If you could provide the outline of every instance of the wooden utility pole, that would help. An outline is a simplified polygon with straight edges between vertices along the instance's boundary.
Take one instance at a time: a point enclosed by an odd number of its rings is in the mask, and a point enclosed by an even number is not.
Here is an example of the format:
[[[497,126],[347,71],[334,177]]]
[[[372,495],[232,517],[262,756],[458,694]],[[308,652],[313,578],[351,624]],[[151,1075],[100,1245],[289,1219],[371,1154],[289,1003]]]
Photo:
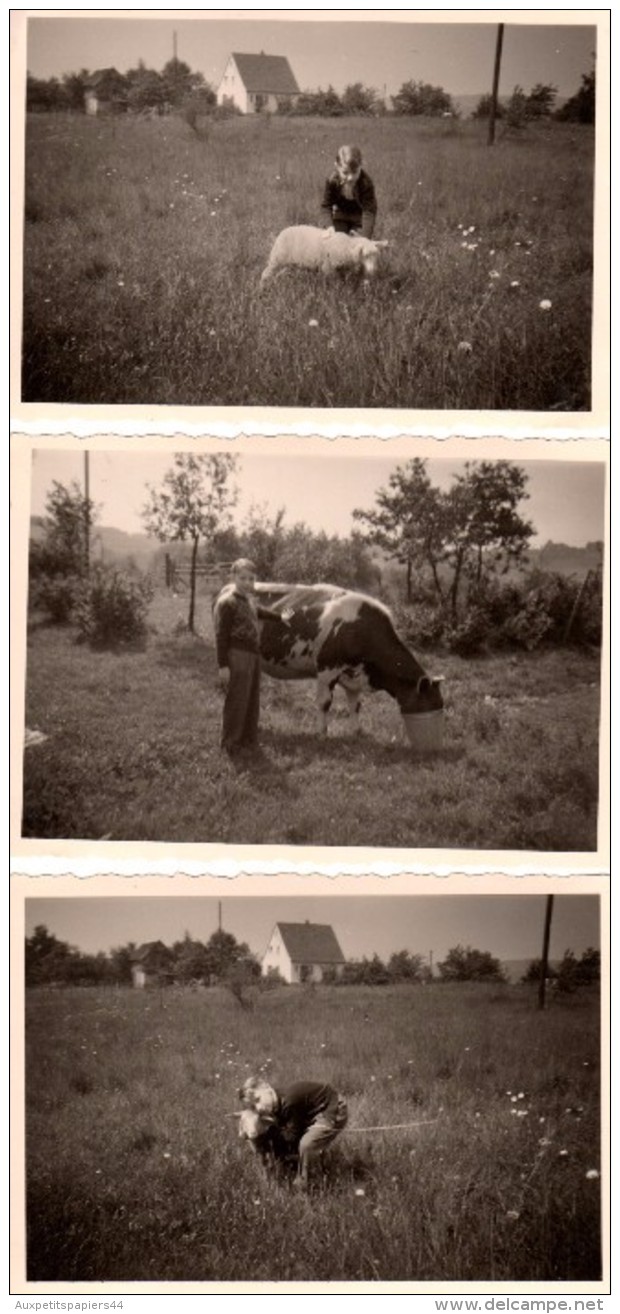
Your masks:
[[[218,901],[218,930],[221,934],[222,928],[222,905],[221,901]]]
[[[90,489],[89,466],[89,453],[87,449],[84,453],[84,515],[85,549],[84,553],[85,561],[85,569],[87,576],[90,568],[90,533],[91,529],[90,520]]]
[[[546,986],[548,971],[549,946],[554,897],[552,894],[547,896],[543,938],[538,995],[538,1008],[544,1011],[546,998]]]
[[[504,31],[504,23],[499,23],[498,27],[496,43],[494,67],[488,128],[488,145],[493,145],[495,140],[495,124],[496,120],[500,74]]]
[[[177,60],[177,34],[176,29],[173,33],[173,60],[176,64]]]

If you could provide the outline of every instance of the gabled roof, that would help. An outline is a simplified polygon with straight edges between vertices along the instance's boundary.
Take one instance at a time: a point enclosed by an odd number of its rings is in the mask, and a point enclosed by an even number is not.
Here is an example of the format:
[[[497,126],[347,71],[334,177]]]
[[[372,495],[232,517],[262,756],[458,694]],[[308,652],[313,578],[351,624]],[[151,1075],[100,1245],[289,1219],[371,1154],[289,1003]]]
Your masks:
[[[247,91],[287,95],[298,94],[299,90],[296,80],[286,57],[262,54],[248,54],[233,52],[233,57]]]
[[[89,89],[102,92],[118,91],[126,86],[126,78],[113,67],[110,67],[94,71],[86,80],[86,85]]]
[[[152,942],[148,942],[138,947],[132,954],[131,958],[133,963],[139,963],[143,965],[155,965],[168,964],[172,958],[172,951],[160,940]]]
[[[345,960],[333,929],[330,925],[313,924],[308,921],[302,923],[276,923],[292,962],[324,964],[343,964]]]

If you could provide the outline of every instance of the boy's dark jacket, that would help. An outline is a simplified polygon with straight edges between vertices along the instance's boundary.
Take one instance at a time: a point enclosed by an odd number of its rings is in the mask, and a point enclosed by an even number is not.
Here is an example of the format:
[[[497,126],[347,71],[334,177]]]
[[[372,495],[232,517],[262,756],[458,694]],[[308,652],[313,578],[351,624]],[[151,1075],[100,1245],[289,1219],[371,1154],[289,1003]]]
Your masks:
[[[377,209],[377,204],[374,185],[368,174],[362,168],[353,188],[354,197],[350,199],[344,195],[343,186],[337,174],[332,174],[326,181],[321,209],[324,217],[336,227],[359,228],[365,237],[372,237]]]
[[[254,653],[259,653],[259,634],[258,619],[272,620],[284,625],[284,621],[281,614],[259,605],[253,606],[247,596],[233,591],[218,604],[216,616],[216,642],[218,666],[222,668],[228,665],[228,657],[230,648],[238,648]]]

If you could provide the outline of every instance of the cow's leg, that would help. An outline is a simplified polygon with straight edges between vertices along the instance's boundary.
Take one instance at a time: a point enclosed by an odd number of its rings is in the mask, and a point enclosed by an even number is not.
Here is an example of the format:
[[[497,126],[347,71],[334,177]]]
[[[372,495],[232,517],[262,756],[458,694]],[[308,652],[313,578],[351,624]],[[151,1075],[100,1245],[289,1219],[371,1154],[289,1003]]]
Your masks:
[[[338,677],[330,673],[318,674],[317,683],[317,701],[320,721],[321,733],[326,737],[328,729],[328,716],[333,700],[333,691]]]
[[[361,697],[359,691],[353,687],[343,686],[346,697],[349,717],[350,727],[353,734],[359,734],[361,729],[360,720]]]

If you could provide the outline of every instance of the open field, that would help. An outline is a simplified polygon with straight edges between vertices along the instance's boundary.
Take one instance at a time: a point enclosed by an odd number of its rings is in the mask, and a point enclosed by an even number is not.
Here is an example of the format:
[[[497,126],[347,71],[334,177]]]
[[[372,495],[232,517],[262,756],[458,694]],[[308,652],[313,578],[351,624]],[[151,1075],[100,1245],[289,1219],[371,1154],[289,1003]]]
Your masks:
[[[30,629],[26,725],[50,736],[47,742],[26,750],[23,834],[33,837],[189,842],[586,851],[596,848],[598,780],[599,654],[567,650],[477,658],[422,654],[426,671],[445,675],[446,722],[444,751],[434,759],[416,759],[404,741],[397,704],[385,693],[363,698],[360,738],[349,735],[344,696],[336,690],[328,739],[319,736],[314,682],[286,683],[262,679],[262,755],[238,768],[219,752],[222,706],[206,596],[199,598],[199,636],[174,631],[186,622],[187,601],[159,594],[152,604],[152,632],[143,651],[97,652],[76,644],[73,630],[34,624]]]
[[[28,1276],[32,1281],[249,1280],[588,1281],[600,1277],[599,1181],[585,1174],[600,1169],[598,996],[559,998],[541,1015],[526,987],[434,986],[426,987],[281,989],[259,995],[248,1012],[222,989],[152,991],[67,989],[27,991]],[[236,1124],[225,1116],[235,1108],[238,1080],[265,1062],[274,1084],[305,1077],[329,1080],[348,1096],[351,1128],[429,1120],[430,1125],[369,1135],[348,1131],[338,1138],[312,1196],[300,1199],[284,1184],[267,1177],[236,1138]]]
[[[181,120],[92,120],[82,115],[31,116],[27,124],[23,372],[22,400],[40,402],[192,405],[589,410],[590,363],[594,137],[591,129],[553,123],[501,138],[492,151],[485,146],[485,124],[398,119],[236,119],[211,124],[200,138]],[[339,143],[357,139],[377,188],[380,210],[376,234],[391,243],[383,274],[367,292],[340,278],[330,285],[293,270],[259,296],[258,281],[274,236],[289,223],[318,222],[322,187]]]

